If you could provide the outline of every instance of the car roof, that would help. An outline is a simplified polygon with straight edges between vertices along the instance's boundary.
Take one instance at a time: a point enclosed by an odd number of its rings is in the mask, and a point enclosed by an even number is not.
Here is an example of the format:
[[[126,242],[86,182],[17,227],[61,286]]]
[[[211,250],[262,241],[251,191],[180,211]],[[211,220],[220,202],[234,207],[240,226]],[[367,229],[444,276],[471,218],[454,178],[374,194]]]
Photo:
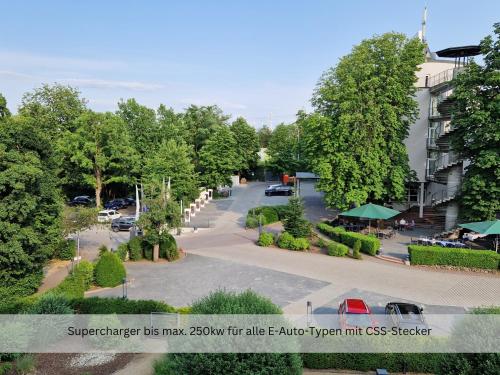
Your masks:
[[[368,307],[365,302],[361,299],[346,299],[344,300],[346,307],[346,312],[351,313],[368,313],[370,312]]]
[[[408,314],[409,312],[416,313],[420,313],[420,308],[416,305],[411,303],[399,302],[389,302],[388,305],[393,305],[398,307],[399,311],[403,314]]]
[[[98,212],[100,213],[99,214],[101,213],[105,213],[116,212],[116,210],[102,210]]]

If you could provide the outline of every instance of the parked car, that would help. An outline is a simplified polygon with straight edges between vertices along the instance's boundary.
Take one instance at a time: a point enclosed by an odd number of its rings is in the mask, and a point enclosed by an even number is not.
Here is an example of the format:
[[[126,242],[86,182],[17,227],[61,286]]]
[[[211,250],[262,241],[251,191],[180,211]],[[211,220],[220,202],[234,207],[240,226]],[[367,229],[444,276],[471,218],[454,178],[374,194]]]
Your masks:
[[[400,327],[409,326],[415,327],[416,326],[427,326],[423,316],[423,308],[411,303],[395,302],[389,302],[385,308],[385,313],[390,316],[390,320],[394,326]]]
[[[131,197],[127,197],[126,199],[125,197],[125,200],[129,207],[130,206],[135,206],[136,202],[135,198]]]
[[[270,185],[269,187],[265,189],[265,194],[266,196],[279,195],[291,196],[293,194],[293,190],[292,187],[284,185]]]
[[[128,207],[129,204],[128,203],[125,199],[119,198],[118,199],[114,199],[105,203],[104,206],[104,208],[108,209],[112,209],[116,210]]]
[[[68,203],[69,206],[84,206],[88,207],[93,205],[93,199],[92,199],[88,196],[78,196],[76,197],[75,197],[69,202]]]
[[[112,230],[116,232],[121,231],[127,231],[131,229],[135,224],[135,217],[131,216],[125,216],[127,217],[122,217],[113,220],[111,226]]]
[[[373,327],[377,325],[374,319],[372,318],[371,311],[367,304],[361,299],[346,299],[339,305],[339,309],[338,311],[340,324],[342,329],[345,329],[359,327]]]
[[[111,222],[112,220],[117,219],[121,217],[121,214],[115,210],[111,210],[105,210],[99,211],[98,216],[98,222],[103,223],[107,222]]]

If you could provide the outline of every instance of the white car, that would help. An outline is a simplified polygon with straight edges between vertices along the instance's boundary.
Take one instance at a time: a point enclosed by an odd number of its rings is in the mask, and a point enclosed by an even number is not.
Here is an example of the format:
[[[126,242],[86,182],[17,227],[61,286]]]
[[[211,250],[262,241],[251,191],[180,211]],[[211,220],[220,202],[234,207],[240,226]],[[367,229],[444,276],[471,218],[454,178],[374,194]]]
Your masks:
[[[113,220],[121,217],[121,215],[118,211],[114,210],[102,210],[104,211],[99,211],[98,216],[98,222],[102,223],[106,222],[110,222]]]

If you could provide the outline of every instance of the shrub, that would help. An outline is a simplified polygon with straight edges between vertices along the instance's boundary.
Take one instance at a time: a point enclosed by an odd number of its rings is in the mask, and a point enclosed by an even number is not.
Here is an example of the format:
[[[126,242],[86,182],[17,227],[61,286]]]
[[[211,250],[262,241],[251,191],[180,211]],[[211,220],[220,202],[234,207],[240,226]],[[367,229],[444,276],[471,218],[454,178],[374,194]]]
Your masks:
[[[122,283],[123,277],[124,279],[126,275],[126,271],[124,266],[122,262],[115,253],[108,252],[101,255],[95,267],[95,280],[98,285],[104,287],[114,287]]]
[[[353,257],[356,259],[361,259],[361,255],[360,252],[362,245],[361,241],[359,239],[355,241],[353,247]]]
[[[121,243],[118,247],[116,251],[117,256],[123,261],[125,261],[127,257],[128,251],[128,244],[126,243]]]
[[[136,261],[142,259],[142,241],[141,237],[136,237],[132,238],[128,243],[129,257],[131,261]]]
[[[333,241],[328,244],[327,251],[328,249],[328,255],[342,257],[347,255],[349,250],[347,246],[340,243],[338,243]]]
[[[34,293],[40,285],[43,278],[43,272],[37,272],[25,277],[10,285],[0,286],[0,303],[1,303],[21,297],[28,296]]]
[[[278,216],[279,220],[283,220],[283,219],[286,215],[288,211],[288,205],[275,205],[277,206],[272,206],[276,212]]]
[[[82,298],[71,300],[71,307],[79,314],[149,314],[153,312],[163,312],[172,313],[176,311],[173,307],[159,301],[149,300],[132,300],[120,298],[109,298],[92,297],[88,298]]]
[[[0,363],[0,375],[6,375],[10,373],[13,367],[12,364],[8,363]]]
[[[268,224],[274,223],[279,221],[279,218],[276,210],[272,207],[265,206],[261,208],[261,212],[260,213],[264,216],[265,220],[265,223]]]
[[[59,295],[51,293],[48,293],[41,296],[26,312],[30,314],[73,314],[73,310],[70,305],[69,300],[63,295]]]
[[[266,247],[271,246],[274,242],[274,237],[272,233],[264,232],[262,233],[261,233],[259,237],[258,244],[260,246]]]
[[[17,358],[15,362],[16,374],[23,375],[25,375],[31,373],[35,366],[35,359],[33,355],[31,354],[25,354],[18,358]]]
[[[448,265],[462,267],[486,269],[498,269],[500,264],[500,254],[487,250],[473,250],[461,249],[445,248],[437,246],[429,246],[411,245],[407,248],[410,255],[410,260],[412,264],[421,265]]]
[[[92,284],[93,278],[93,266],[90,262],[86,261],[81,261],[67,277],[56,287],[50,290],[50,293],[57,295],[62,295],[69,299],[75,298],[79,298],[83,297],[85,291],[89,289]]]
[[[245,226],[248,228],[255,228],[259,226],[259,222],[257,217],[256,216],[248,215],[246,219],[246,221]]]
[[[179,258],[179,253],[176,241],[172,235],[168,234],[163,234],[160,239],[160,245],[159,243],[160,249],[159,254],[160,258],[163,258],[171,261],[175,260]]]
[[[344,231],[346,230],[342,227],[333,227],[325,223],[321,223],[317,225],[318,230],[327,235],[334,240],[345,244],[350,247],[354,247],[354,244],[358,239],[361,243],[361,252],[371,255],[375,255],[380,248],[380,240],[370,235],[365,235],[358,233]]]
[[[56,254],[58,259],[65,260],[70,260],[74,258],[76,254],[77,244],[75,240],[70,239],[68,240],[62,240],[58,245]]]
[[[283,232],[279,237],[277,243],[280,248],[289,249],[291,248],[294,240],[294,238],[291,234],[287,232]]]
[[[101,245],[98,250],[99,251],[99,255],[102,255],[104,253],[109,251],[109,250],[106,245]]]
[[[167,354],[161,361],[155,363],[155,375],[162,375],[167,374],[184,375],[227,374],[229,369],[231,374],[252,374],[297,375],[302,373],[302,362],[299,355],[295,353],[241,353],[237,354],[231,353],[191,353],[175,354]],[[260,296],[251,291],[247,291],[240,294],[218,291],[194,303],[192,307],[192,314],[280,314],[281,310],[268,299]]]
[[[142,252],[143,258],[152,261],[153,259],[153,244],[152,244],[147,241],[143,240],[142,243]]]
[[[311,226],[309,222],[304,218],[304,208],[302,202],[299,198],[294,197],[289,200],[288,208],[286,211],[282,220],[285,231],[289,232],[292,236],[297,237],[309,237],[311,233]]]
[[[308,240],[305,238],[295,238],[292,243],[292,245],[290,249],[293,250],[301,251],[306,250],[310,248],[310,244]]]

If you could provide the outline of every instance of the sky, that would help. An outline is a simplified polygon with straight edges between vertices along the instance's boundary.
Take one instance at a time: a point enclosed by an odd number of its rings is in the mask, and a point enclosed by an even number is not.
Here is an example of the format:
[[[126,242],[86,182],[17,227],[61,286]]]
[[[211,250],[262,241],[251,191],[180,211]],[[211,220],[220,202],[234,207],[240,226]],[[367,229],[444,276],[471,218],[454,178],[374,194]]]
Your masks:
[[[454,46],[476,44],[486,35],[491,34],[493,23],[500,21],[500,1],[471,0],[402,0],[286,1],[282,0],[142,1],[113,0],[103,1],[52,1],[0,0],[0,91],[7,99],[9,108],[15,113],[24,93],[46,83],[57,82],[77,87],[92,109],[99,111],[115,111],[119,99],[136,98],[139,103],[155,108],[161,103],[180,111],[191,105],[217,105],[233,119],[241,115],[256,127],[293,121],[298,110],[310,110],[310,99],[318,79],[325,70],[333,66],[359,42],[376,34],[395,31],[414,36],[420,28],[424,6],[428,6],[427,39],[432,51]]]

